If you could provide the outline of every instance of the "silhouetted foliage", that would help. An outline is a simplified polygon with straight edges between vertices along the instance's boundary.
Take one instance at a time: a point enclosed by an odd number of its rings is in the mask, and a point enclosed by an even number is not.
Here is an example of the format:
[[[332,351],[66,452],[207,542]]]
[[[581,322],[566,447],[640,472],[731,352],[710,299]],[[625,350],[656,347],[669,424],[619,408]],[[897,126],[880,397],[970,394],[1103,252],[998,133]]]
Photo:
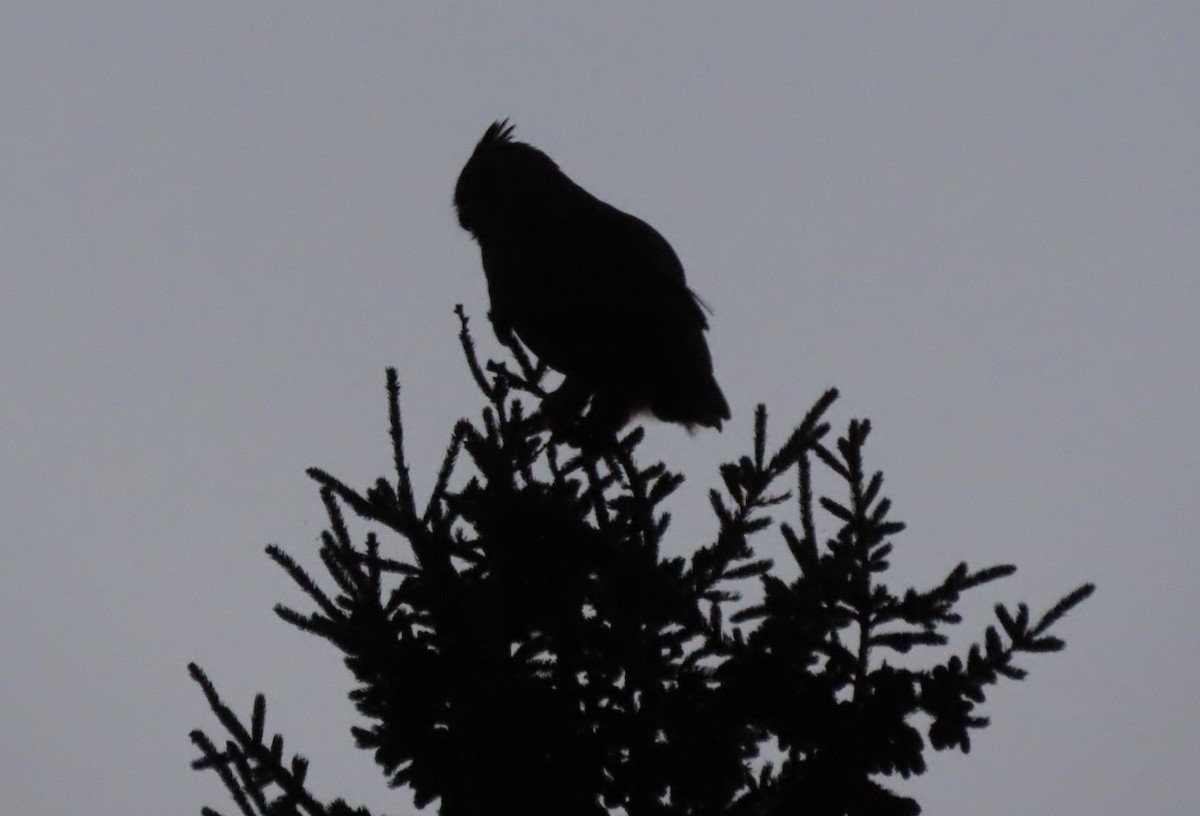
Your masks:
[[[395,371],[387,373],[395,477],[358,492],[322,470],[311,469],[330,520],[319,551],[327,576],[318,583],[277,545],[266,550],[313,602],[310,612],[277,605],[279,617],[336,645],[356,680],[351,697],[366,722],[351,729],[359,746],[372,752],[393,786],[409,786],[419,806],[436,802],[442,816],[584,816],[621,808],[631,816],[690,814],[916,814],[920,807],[881,784],[881,777],[923,773],[927,748],[969,750],[972,732],[988,725],[979,710],[988,685],[1025,676],[1013,661],[1019,653],[1059,651],[1064,645],[1049,628],[1094,589],[1084,584],[1035,620],[1026,605],[996,607],[997,621],[965,655],[934,654],[922,669],[891,665],[888,656],[944,645],[961,593],[1015,572],[1009,564],[972,570],[963,562],[928,589],[893,589],[884,580],[900,523],[891,519],[880,473],[865,470],[862,453],[871,425],[855,419],[831,446],[826,415],[837,394],[826,392],[777,447],[768,443],[766,409],[757,408],[751,453],[720,468],[724,489],[709,495],[718,522],[716,537],[687,557],[663,557],[662,544],[670,519],[661,505],[683,480],[660,463],[642,467],[635,459],[641,427],[600,451],[573,449],[527,414],[526,405],[543,397],[542,374],[514,343],[512,362],[480,366],[460,309],[467,362],[488,403],[479,422],[458,422],[429,500],[420,507],[410,484]],[[285,757],[282,736],[267,737],[263,696],[256,697],[248,726],[223,703],[207,677],[194,664],[191,669],[228,736],[220,747],[199,729],[191,734],[202,755],[194,767],[215,769],[243,814],[369,815],[340,801],[321,803],[305,787],[306,760]],[[799,575],[787,581],[750,544],[774,531],[785,543]],[[813,498],[813,466],[827,468],[845,487],[845,498]],[[356,546],[346,523],[344,508],[379,528]],[[836,528],[829,538],[818,537],[818,512]]]

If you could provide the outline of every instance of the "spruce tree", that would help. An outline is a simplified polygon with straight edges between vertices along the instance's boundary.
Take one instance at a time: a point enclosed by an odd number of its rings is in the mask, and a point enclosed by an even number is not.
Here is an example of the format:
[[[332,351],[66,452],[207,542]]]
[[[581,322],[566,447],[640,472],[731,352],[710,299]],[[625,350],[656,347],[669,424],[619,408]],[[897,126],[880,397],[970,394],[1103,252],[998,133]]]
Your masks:
[[[283,620],[336,646],[355,679],[351,699],[364,720],[351,729],[358,746],[371,752],[392,785],[409,787],[418,806],[435,805],[441,816],[599,816],[621,808],[630,816],[792,814],[885,816],[920,813],[918,803],[889,789],[882,778],[924,773],[928,748],[969,750],[973,733],[989,724],[981,709],[989,685],[1026,676],[1017,655],[1063,649],[1051,627],[1094,590],[1085,583],[1036,617],[1025,604],[995,607],[996,620],[964,654],[948,654],[946,631],[961,620],[955,609],[963,592],[1013,574],[1011,564],[974,569],[961,562],[928,588],[894,588],[885,580],[902,523],[892,519],[881,476],[863,465],[870,422],[854,419],[832,442],[827,415],[838,394],[827,391],[780,442],[769,442],[766,407],[755,411],[751,452],[719,468],[724,490],[710,492],[716,535],[686,557],[664,557],[668,499],[684,479],[660,462],[643,467],[637,458],[641,427],[598,447],[547,430],[538,412],[546,373],[513,344],[509,361],[480,364],[461,308],[461,340],[471,374],[487,402],[479,421],[458,421],[428,501],[419,504],[410,482],[396,372],[386,372],[395,476],[358,491],[320,469],[311,470],[330,521],[319,548],[325,575],[312,577],[279,546],[266,549],[311,600],[307,610],[275,607]],[[194,663],[190,668],[225,733],[219,742],[200,729],[190,735],[201,753],[193,767],[216,770],[242,815],[370,816],[341,799],[323,803],[306,789],[304,757],[285,755],[283,737],[267,734],[262,694],[244,720],[225,703],[208,677]],[[787,544],[789,581],[755,547],[773,536]],[[813,469],[825,469],[841,487],[838,497],[814,497]],[[373,528],[358,544],[346,524],[347,509]]]

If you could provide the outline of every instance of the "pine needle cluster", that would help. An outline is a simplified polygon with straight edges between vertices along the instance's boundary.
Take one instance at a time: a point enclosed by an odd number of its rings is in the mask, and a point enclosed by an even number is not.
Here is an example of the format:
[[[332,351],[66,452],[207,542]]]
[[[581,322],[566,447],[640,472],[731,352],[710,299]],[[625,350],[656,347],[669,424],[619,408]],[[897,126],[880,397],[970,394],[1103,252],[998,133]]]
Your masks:
[[[316,580],[279,546],[266,549],[311,601],[307,610],[276,606],[280,618],[335,645],[354,677],[353,701],[363,721],[352,729],[358,747],[371,751],[392,785],[408,787],[419,807],[435,804],[442,816],[599,816],[620,811],[632,816],[791,814],[896,816],[920,813],[917,803],[884,785],[885,777],[923,773],[929,748],[969,750],[973,733],[989,724],[981,709],[987,688],[1003,678],[1023,679],[1017,655],[1063,649],[1051,627],[1094,590],[1083,584],[1035,619],[1026,605],[995,607],[996,620],[964,654],[948,654],[946,631],[961,620],[955,609],[962,593],[1014,573],[1011,564],[972,569],[962,562],[929,588],[893,588],[885,581],[901,522],[892,520],[881,474],[863,467],[869,422],[854,420],[832,444],[826,415],[838,394],[828,390],[777,446],[768,442],[766,409],[757,407],[752,452],[719,469],[724,489],[710,492],[717,534],[685,558],[662,554],[671,516],[662,508],[684,479],[660,462],[643,468],[637,461],[640,427],[607,446],[574,446],[526,410],[542,398],[545,373],[514,344],[510,362],[481,364],[460,308],[461,338],[468,365],[487,402],[480,420],[457,423],[431,495],[422,506],[414,494],[405,447],[396,372],[386,372],[395,475],[359,492],[322,470],[311,470],[330,520],[319,549],[326,575]],[[211,681],[194,664],[190,669],[226,733],[221,746],[199,729],[191,735],[201,754],[194,767],[217,771],[244,816],[371,816],[343,801],[322,802],[305,787],[305,758],[285,755],[282,736],[267,736],[262,694],[245,722],[222,701]],[[786,580],[760,551],[773,535],[784,542],[795,578]],[[813,497],[813,468],[832,473],[844,493],[838,498]],[[354,542],[346,509],[372,527],[361,544]]]

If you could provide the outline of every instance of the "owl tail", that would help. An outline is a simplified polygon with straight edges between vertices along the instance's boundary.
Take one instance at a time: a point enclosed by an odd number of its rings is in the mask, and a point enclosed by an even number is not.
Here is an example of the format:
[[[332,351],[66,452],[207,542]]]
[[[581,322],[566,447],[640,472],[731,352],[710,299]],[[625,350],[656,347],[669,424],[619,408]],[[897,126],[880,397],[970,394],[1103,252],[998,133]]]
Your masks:
[[[706,374],[686,380],[668,378],[656,389],[647,407],[650,413],[662,421],[684,424],[690,432],[697,426],[710,427],[721,431],[722,421],[730,418],[730,408],[720,388],[711,374]]]

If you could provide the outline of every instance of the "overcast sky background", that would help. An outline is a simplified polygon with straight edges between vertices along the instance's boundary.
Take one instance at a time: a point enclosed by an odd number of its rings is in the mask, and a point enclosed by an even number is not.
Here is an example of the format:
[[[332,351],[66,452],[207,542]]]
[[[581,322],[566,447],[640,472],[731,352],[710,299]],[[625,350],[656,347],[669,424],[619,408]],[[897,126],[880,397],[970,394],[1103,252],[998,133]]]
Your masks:
[[[832,417],[870,416],[876,428],[867,453],[909,529],[896,540],[895,578],[929,586],[957,563],[1017,562],[1019,574],[973,599],[963,638],[981,633],[994,602],[1028,600],[1039,610],[1087,579],[1100,590],[1060,626],[1068,651],[1021,661],[1031,678],[997,688],[971,755],[934,754],[926,777],[897,785],[934,815],[1194,813],[1196,757],[1200,756],[1197,405],[1200,400],[1200,7],[1195,3],[962,3],[652,4],[38,3],[7,2],[0,14],[0,637],[0,813],[113,815],[234,811],[215,775],[190,772],[190,728],[220,732],[184,668],[197,659],[241,712],[259,689],[268,695],[268,725],[311,759],[313,789],[397,815],[412,812],[350,740],[349,677],[332,648],[277,621],[271,605],[305,601],[261,551],[275,541],[309,562],[325,517],[305,468],[316,464],[358,486],[389,472],[383,367],[398,366],[417,486],[427,492],[454,421],[480,407],[457,346],[454,303],[468,307],[485,350],[493,350],[477,248],[457,226],[450,203],[456,175],[488,123],[505,116],[586,188],[653,223],[677,248],[694,288],[716,309],[709,342],[735,417],[722,435],[650,425],[644,457],[663,457],[690,477],[672,504],[681,551],[716,528],[704,499],[719,463],[748,450],[755,402],[768,402],[777,440],[826,387],[843,390]]]

